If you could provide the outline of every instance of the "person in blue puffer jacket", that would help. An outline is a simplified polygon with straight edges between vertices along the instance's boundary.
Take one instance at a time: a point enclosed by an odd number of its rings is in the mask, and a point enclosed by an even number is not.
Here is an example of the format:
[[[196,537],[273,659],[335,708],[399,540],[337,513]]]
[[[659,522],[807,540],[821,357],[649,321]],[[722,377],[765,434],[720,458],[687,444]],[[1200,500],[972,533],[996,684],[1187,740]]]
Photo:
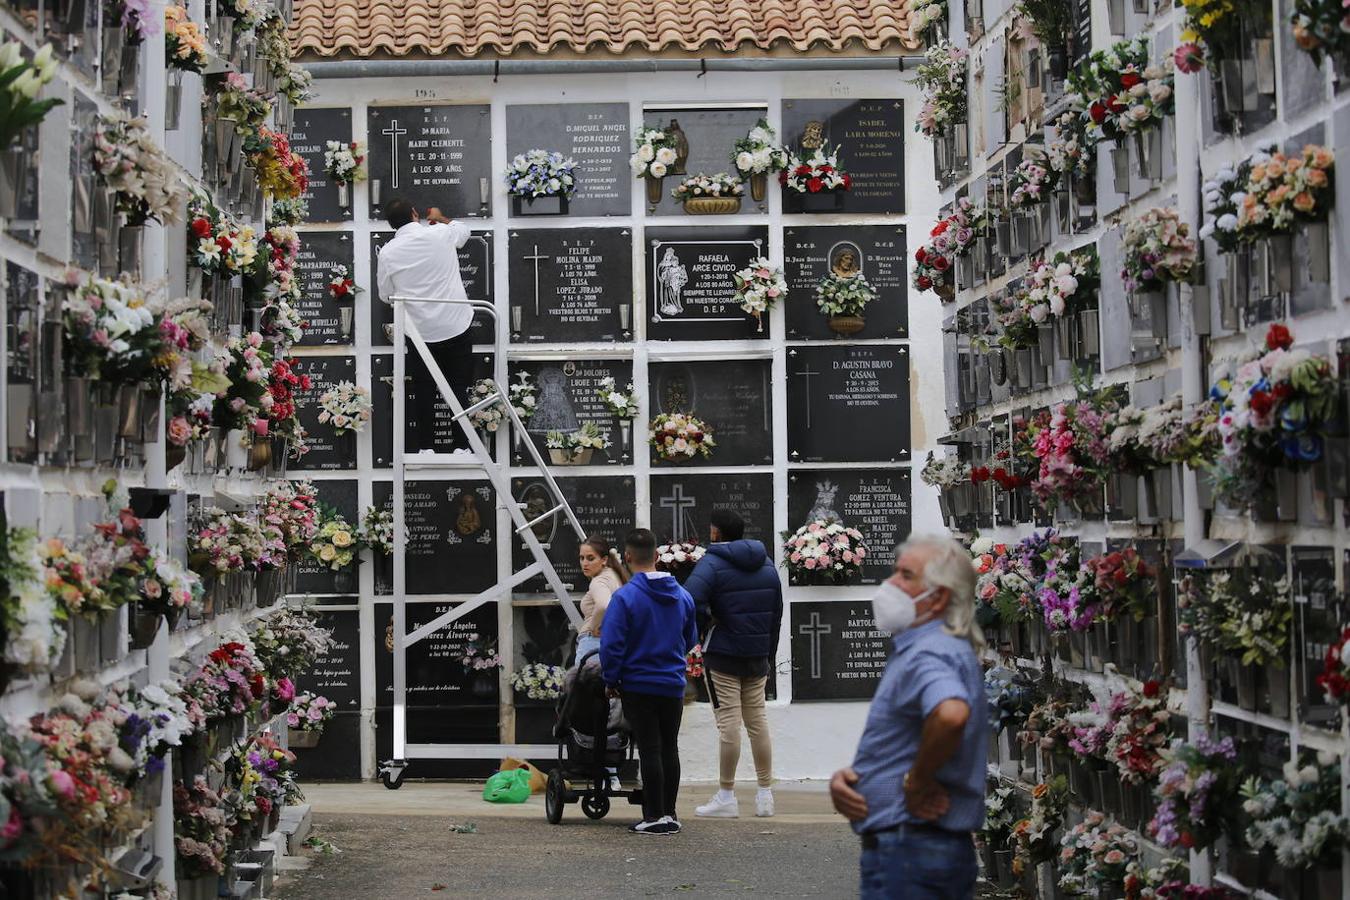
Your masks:
[[[675,811],[680,779],[678,743],[686,684],[686,655],[699,641],[693,600],[670,573],[656,571],[656,538],[649,529],[636,529],[626,536],[624,559],[632,578],[611,596],[601,627],[600,654],[602,674],[610,696],[621,696],[624,714],[639,752],[643,789],[643,819],[629,828],[639,834],[675,834],[681,830]]]
[[[763,542],[744,539],[744,521],[730,509],[714,509],[711,514],[710,547],[684,584],[694,599],[704,640],[703,659],[715,696],[714,714],[719,733],[719,790],[709,802],[695,809],[699,817],[738,817],[739,809],[733,786],[740,753],[742,724],[749,738],[757,777],[756,816],[773,816],[772,749],[765,708],[766,679],[776,658],[783,611],[782,583]]]

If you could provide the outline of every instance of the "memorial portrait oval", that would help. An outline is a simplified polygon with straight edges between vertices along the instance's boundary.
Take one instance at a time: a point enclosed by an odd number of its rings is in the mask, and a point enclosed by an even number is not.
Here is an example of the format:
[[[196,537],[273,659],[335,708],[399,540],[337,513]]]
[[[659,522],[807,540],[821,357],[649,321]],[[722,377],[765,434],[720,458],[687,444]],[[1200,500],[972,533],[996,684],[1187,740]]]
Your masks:
[[[528,484],[517,501],[523,505],[522,513],[527,521],[532,521],[545,513],[556,504],[547,485],[542,480]],[[535,524],[531,529],[536,537],[541,543],[548,544],[552,543],[558,531],[558,517],[556,513],[548,518]]]
[[[829,252],[828,260],[831,273],[840,277],[849,277],[865,274],[864,269],[865,261],[863,253],[857,244],[851,241],[840,241],[832,246]]]
[[[452,488],[447,491],[451,504],[451,515],[453,531],[462,538],[472,537],[482,530],[490,522],[492,510],[486,506],[475,493]]]

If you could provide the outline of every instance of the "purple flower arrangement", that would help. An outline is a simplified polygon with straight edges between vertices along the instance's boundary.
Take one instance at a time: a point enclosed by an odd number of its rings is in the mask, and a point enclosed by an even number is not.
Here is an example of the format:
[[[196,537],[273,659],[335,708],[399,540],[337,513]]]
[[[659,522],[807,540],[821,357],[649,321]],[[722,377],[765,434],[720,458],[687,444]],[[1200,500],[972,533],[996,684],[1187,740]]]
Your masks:
[[[1203,735],[1193,743],[1176,742],[1166,753],[1167,762],[1154,789],[1158,809],[1146,830],[1162,846],[1170,848],[1202,849],[1211,845],[1225,830],[1226,824],[1233,820],[1239,802],[1235,747],[1231,736],[1217,741]]]

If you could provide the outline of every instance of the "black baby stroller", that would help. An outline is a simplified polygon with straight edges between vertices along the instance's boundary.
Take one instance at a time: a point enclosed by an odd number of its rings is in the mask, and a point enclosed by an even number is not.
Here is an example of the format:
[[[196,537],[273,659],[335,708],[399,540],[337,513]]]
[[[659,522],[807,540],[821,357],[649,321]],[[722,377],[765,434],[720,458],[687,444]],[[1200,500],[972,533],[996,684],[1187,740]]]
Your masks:
[[[611,789],[609,769],[616,769],[633,759],[634,746],[616,703],[607,698],[595,651],[578,661],[575,669],[569,673],[557,705],[554,734],[558,742],[558,765],[548,773],[545,800],[546,819],[553,825],[561,822],[565,805],[580,802],[584,814],[591,819],[601,819],[610,811],[611,797],[624,797],[631,805],[641,805],[641,788],[628,791]]]

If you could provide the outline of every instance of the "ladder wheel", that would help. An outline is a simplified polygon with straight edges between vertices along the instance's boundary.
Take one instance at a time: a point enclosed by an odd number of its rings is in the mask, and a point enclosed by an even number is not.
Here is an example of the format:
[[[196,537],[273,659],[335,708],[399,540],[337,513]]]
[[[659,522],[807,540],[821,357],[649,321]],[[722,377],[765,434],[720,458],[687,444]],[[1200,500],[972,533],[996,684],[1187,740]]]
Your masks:
[[[402,780],[401,775],[395,775],[387,771],[381,773],[381,780],[384,786],[390,790],[398,790],[402,785]]]
[[[565,785],[561,770],[555,768],[548,773],[546,784],[545,801],[546,820],[549,824],[558,825],[562,820],[565,803]]]

